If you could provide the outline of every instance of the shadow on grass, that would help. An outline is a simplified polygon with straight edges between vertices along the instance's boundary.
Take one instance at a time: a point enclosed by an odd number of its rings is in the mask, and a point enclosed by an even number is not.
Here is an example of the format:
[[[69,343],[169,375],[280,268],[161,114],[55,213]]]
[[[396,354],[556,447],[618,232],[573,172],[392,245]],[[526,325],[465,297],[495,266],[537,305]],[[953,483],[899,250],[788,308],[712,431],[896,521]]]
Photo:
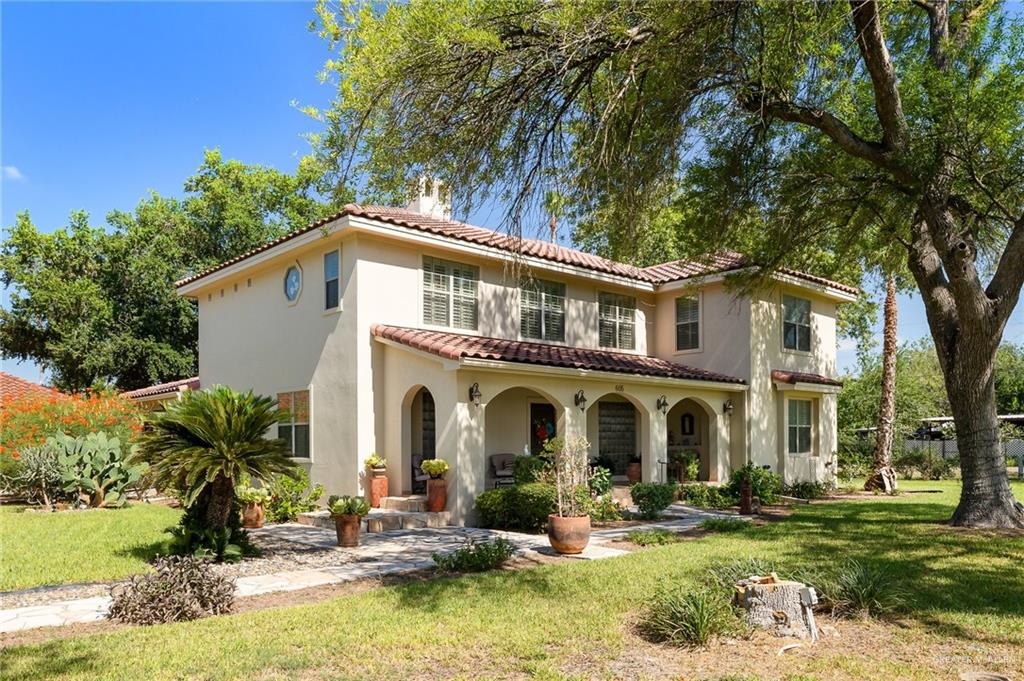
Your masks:
[[[38,647],[30,647],[22,646],[0,650],[0,665],[5,681],[33,681],[70,675],[94,674],[94,678],[103,678],[104,670],[96,663],[95,654],[89,651],[69,652],[66,645],[61,645],[61,641],[54,641]]]

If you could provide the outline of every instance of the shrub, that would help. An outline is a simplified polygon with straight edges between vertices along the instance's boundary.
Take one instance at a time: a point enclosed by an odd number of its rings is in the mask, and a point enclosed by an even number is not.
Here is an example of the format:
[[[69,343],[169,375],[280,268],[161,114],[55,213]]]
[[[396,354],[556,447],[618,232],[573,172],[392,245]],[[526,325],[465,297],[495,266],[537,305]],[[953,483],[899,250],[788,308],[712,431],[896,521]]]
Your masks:
[[[673,483],[636,483],[631,488],[631,494],[633,501],[637,506],[642,518],[647,519],[657,519],[661,512],[674,502],[677,485]]]
[[[538,481],[539,477],[544,471],[548,464],[546,460],[537,456],[517,456],[513,462],[513,478],[516,485],[526,484]]]
[[[10,489],[25,496],[29,501],[49,507],[65,496],[61,479],[61,471],[56,450],[52,447],[44,445],[39,447],[28,447],[21,451],[19,470],[7,482]]]
[[[304,469],[300,468],[293,474],[283,474],[275,476],[270,482],[268,486],[271,497],[265,509],[267,518],[271,522],[295,522],[300,514],[316,510],[319,504],[319,499],[324,495],[324,487],[320,484],[311,486],[309,475]]]
[[[236,488],[235,493],[236,499],[241,503],[246,505],[250,504],[265,505],[270,499],[270,494],[268,490],[261,487],[244,486]]]
[[[62,490],[76,497],[81,503],[90,507],[119,507],[127,503],[127,489],[137,481],[148,466],[143,462],[129,463],[119,440],[102,432],[92,433],[86,436],[71,437],[61,432],[47,439],[46,447],[56,452]]]
[[[732,633],[739,629],[739,624],[730,602],[729,591],[707,587],[688,589],[677,587],[659,590],[649,601],[640,616],[639,627],[642,633],[652,641],[687,647],[696,647],[705,645],[716,636]]]
[[[491,541],[478,542],[471,539],[461,547],[448,554],[433,553],[432,558],[436,565],[437,570],[441,572],[480,572],[494,569],[502,565],[515,554],[516,548],[513,543],[503,538],[499,538]]]
[[[874,438],[860,437],[854,433],[842,432],[839,436],[839,441],[837,451],[837,476],[842,480],[847,481],[857,478],[866,477],[872,469],[873,461]]]
[[[172,555],[190,556],[200,559],[214,559],[227,562],[237,562],[245,556],[258,555],[259,551],[250,543],[247,533],[241,528],[240,511],[236,503],[232,505],[232,511],[224,528],[216,529],[209,527],[206,517],[207,508],[204,498],[186,508],[178,525],[168,530],[171,537],[168,549]]]
[[[504,529],[537,530],[544,526],[549,515],[554,514],[556,503],[556,492],[554,486],[544,483],[529,483],[529,484],[504,487],[486,491],[477,497],[476,505],[481,525],[488,528]]]
[[[553,453],[553,465],[557,492],[556,497],[556,511],[559,517],[580,517],[588,514],[590,507],[590,494],[589,483],[590,471],[588,460],[589,443],[585,437],[577,436],[565,440]]]
[[[592,520],[600,522],[608,522],[622,519],[622,509],[618,502],[613,498],[612,494],[609,492],[592,498],[589,511]]]
[[[818,593],[820,606],[831,610],[832,616],[851,617],[885,617],[902,608],[906,602],[906,592],[903,586],[889,571],[850,559],[833,570],[796,572],[795,579],[813,585]]]
[[[704,530],[714,532],[740,532],[746,530],[751,526],[749,522],[739,518],[709,518],[700,522],[698,527]]]
[[[146,625],[193,620],[209,615],[225,614],[231,610],[234,597],[234,585],[232,580],[215,574],[206,561],[186,556],[171,556],[156,559],[156,573],[132,576],[127,582],[111,587],[112,602],[108,618],[132,624]]]
[[[695,481],[699,474],[699,454],[691,450],[675,452],[669,455],[669,469],[679,477],[680,482],[689,481]]]
[[[608,494],[612,491],[613,483],[610,469],[600,466],[594,466],[591,470],[591,474],[589,482],[590,491],[593,496],[597,497]]]
[[[691,483],[680,487],[680,498],[686,504],[702,508],[712,508],[716,509],[727,508],[736,504],[737,500],[731,496],[722,487],[714,487],[698,483]]]
[[[784,493],[788,496],[804,499],[819,499],[826,498],[835,491],[835,484],[828,482],[800,481],[784,487]]]
[[[49,395],[33,394],[14,399],[3,399],[0,403],[0,471],[4,470],[21,455],[23,449],[44,444],[47,437],[61,431],[73,437],[83,436],[93,432],[102,431],[124,443],[130,443],[142,428],[141,411],[137,405],[111,391],[92,391],[73,395],[67,395],[55,392]]]
[[[728,483],[725,487],[728,494],[734,498],[739,499],[743,476],[749,476],[751,485],[752,495],[756,497],[764,504],[773,504],[778,502],[782,487],[781,477],[769,470],[748,463],[743,467],[732,472]]]
[[[915,474],[925,479],[936,480],[948,479],[954,477],[954,469],[953,462],[926,448],[924,449],[905,449],[894,451],[893,458],[893,466],[900,476],[907,478],[913,478]]]
[[[678,542],[680,539],[677,534],[668,530],[659,529],[649,530],[634,531],[627,534],[625,538],[628,541],[641,546],[653,546],[664,545]]]

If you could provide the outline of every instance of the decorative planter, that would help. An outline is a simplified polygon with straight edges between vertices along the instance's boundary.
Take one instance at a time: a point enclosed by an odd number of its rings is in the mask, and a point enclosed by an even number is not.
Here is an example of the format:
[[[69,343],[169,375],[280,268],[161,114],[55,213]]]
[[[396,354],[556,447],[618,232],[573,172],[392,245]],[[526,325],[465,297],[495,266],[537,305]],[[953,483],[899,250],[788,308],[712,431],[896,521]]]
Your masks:
[[[265,511],[262,504],[254,503],[249,503],[244,506],[242,510],[242,524],[245,529],[258,529],[264,526]]]
[[[388,496],[389,486],[385,468],[372,468],[370,471],[370,504],[372,508],[380,508],[382,498]]]
[[[642,475],[641,463],[631,463],[626,466],[626,475],[629,482],[633,483],[640,482]]]
[[[430,512],[440,512],[445,509],[447,501],[447,481],[443,479],[429,479],[427,482],[427,510]]]
[[[343,515],[339,516],[334,516],[338,545],[342,547],[357,547],[359,544],[361,516],[357,515]]]
[[[573,517],[562,517],[551,513],[548,517],[547,530],[550,544],[559,554],[579,554],[585,549],[589,542],[591,527],[591,521],[589,516]]]

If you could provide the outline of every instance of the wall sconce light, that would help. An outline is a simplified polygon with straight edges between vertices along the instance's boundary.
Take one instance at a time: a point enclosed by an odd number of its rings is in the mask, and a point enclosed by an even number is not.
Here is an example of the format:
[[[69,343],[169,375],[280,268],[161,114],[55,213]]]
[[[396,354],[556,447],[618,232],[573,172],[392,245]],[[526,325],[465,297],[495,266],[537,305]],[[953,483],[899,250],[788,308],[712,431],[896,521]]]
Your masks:
[[[732,412],[733,414],[734,406],[731,398],[724,403],[723,408],[723,413],[731,416]]]
[[[575,406],[579,407],[581,411],[585,411],[586,407],[587,399],[585,396],[584,392],[581,388],[574,396],[574,402]]]
[[[476,406],[480,406],[481,393],[478,383],[473,383],[469,389],[469,398],[472,403]]]
[[[667,414],[669,402],[666,396],[662,394],[657,400],[656,405],[657,409],[659,409],[663,415]]]

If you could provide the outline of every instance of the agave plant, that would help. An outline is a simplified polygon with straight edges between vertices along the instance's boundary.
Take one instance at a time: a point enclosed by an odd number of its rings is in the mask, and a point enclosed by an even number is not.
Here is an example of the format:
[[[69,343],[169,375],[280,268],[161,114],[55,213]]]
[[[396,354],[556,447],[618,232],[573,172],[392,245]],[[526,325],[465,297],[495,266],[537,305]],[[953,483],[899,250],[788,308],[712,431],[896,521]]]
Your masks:
[[[163,410],[151,414],[139,443],[138,457],[149,464],[157,487],[177,489],[185,506],[205,507],[204,520],[208,530],[219,533],[226,529],[231,512],[236,481],[246,479],[268,482],[276,474],[294,475],[298,469],[284,440],[265,438],[268,430],[278,422],[279,411],[273,398],[238,392],[224,386],[216,386],[211,389],[186,393],[181,400],[169,402]]]

